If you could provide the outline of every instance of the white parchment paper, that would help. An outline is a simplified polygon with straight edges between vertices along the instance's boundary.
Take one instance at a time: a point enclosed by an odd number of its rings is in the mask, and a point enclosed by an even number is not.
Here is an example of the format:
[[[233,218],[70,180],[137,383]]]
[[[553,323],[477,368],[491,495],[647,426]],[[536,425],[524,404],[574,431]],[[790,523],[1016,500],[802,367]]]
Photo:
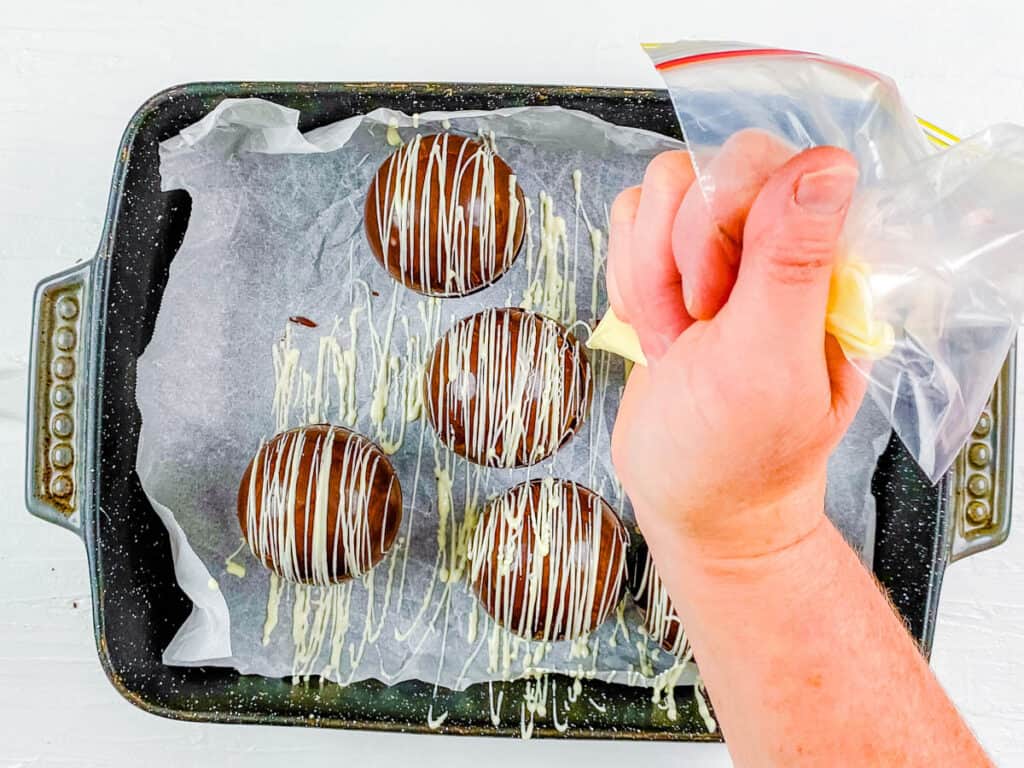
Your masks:
[[[137,466],[142,485],[170,531],[178,580],[196,607],[163,655],[168,665],[229,665],[243,672],[274,676],[322,674],[341,683],[373,678],[389,683],[415,678],[458,690],[474,683],[549,670],[631,684],[650,684],[673,664],[639,633],[637,612],[627,599],[619,617],[608,620],[586,643],[537,644],[514,640],[487,620],[458,570],[466,510],[527,478],[549,475],[579,481],[600,493],[631,523],[632,514],[613,475],[608,445],[623,381],[622,363],[604,353],[591,353],[598,386],[590,419],[579,434],[550,460],[520,470],[481,470],[446,452],[424,420],[406,418],[415,365],[453,321],[489,306],[518,305],[545,269],[558,269],[569,285],[559,302],[536,301],[533,309],[551,311],[583,338],[606,308],[603,269],[608,207],[620,189],[640,182],[648,160],[680,143],[653,133],[611,125],[586,114],[552,107],[407,116],[384,108],[301,135],[295,110],[254,99],[228,101],[160,147],[163,190],[185,189],[193,198],[189,230],[171,268],[152,340],[138,364],[137,399],[143,419]],[[274,580],[241,544],[235,509],[239,478],[260,442],[284,427],[322,420],[344,425],[376,440],[401,441],[391,458],[403,487],[405,514],[400,539],[389,557],[362,581],[328,589],[296,587]],[[365,239],[362,212],[367,185],[397,139],[444,130],[491,137],[532,204],[528,240],[511,270],[497,284],[467,298],[432,301],[399,286],[375,260]],[[874,539],[874,505],[868,487],[890,429],[876,406],[866,403],[830,464],[827,510],[852,545],[869,561]],[[436,468],[447,468],[452,476],[452,512],[441,522]],[[544,262],[540,245],[563,218],[566,235]],[[384,418],[375,423],[368,405],[386,375]],[[541,195],[550,196],[551,216],[543,222]],[[315,329],[288,321],[295,316],[317,322]],[[691,668],[670,682],[692,682]]]

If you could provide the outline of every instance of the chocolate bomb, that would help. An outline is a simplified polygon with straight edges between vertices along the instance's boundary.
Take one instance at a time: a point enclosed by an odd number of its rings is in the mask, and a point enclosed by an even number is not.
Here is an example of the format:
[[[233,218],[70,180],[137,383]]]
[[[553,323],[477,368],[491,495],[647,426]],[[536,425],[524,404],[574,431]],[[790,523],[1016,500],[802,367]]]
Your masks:
[[[556,322],[541,315],[514,308],[489,309],[459,321],[440,339],[427,363],[424,381],[424,399],[429,420],[445,446],[476,463],[494,468],[530,465],[551,455],[580,429],[589,412],[593,387],[591,367],[582,344]]]
[[[524,638],[547,641],[575,639],[594,631],[608,617],[622,596],[628,538],[624,526],[609,505],[598,495],[577,483],[547,478],[520,484],[487,504],[477,525],[470,550],[472,587],[488,613],[503,627]]]
[[[521,246],[525,231],[525,199],[510,168],[487,143],[447,133],[416,137],[396,151],[380,166],[367,191],[364,218],[367,237],[375,257],[398,282],[419,292],[440,297],[464,296],[492,284],[511,266]]]
[[[237,513],[242,532],[253,554],[270,569],[288,581],[325,586],[362,575],[379,563],[395,541],[402,517],[402,495],[398,478],[384,453],[368,439],[340,427],[320,424],[282,431],[261,447],[246,469],[239,487]]]
[[[681,659],[687,658],[692,654],[683,628],[670,596],[654,564],[646,543],[636,549],[630,563],[629,589],[643,617],[643,628],[650,638],[665,650]]]

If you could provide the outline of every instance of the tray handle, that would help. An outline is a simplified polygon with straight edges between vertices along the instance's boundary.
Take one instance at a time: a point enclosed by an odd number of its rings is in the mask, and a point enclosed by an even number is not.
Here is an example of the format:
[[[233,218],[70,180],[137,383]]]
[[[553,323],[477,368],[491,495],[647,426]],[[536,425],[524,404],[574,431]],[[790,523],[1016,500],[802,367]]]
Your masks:
[[[87,401],[90,393],[87,371],[91,304],[92,262],[88,261],[45,279],[37,285],[34,298],[27,411],[26,503],[30,514],[80,534],[86,442]]]
[[[950,563],[997,546],[1005,541],[1010,531],[1012,493],[1016,348],[1014,343],[1000,374],[987,407],[980,417],[970,438],[956,460],[951,486],[951,508]]]

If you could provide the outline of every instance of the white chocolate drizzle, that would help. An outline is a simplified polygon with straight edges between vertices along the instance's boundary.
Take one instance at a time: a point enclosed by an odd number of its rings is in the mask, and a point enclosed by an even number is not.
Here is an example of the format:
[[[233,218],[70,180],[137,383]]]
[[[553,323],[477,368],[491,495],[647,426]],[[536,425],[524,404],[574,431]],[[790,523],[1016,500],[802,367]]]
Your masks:
[[[385,454],[394,454],[403,444],[407,422],[409,377],[402,372],[403,358],[391,353],[391,348],[397,311],[398,287],[392,292],[392,299],[383,338],[372,337],[377,374],[373,382],[370,415],[370,420],[375,430],[375,440]],[[399,408],[395,427],[389,430],[386,421],[388,406],[395,399]],[[372,323],[372,311],[368,315]]]
[[[592,368],[595,372],[594,402],[592,404],[591,411],[594,427],[590,431],[590,446],[588,466],[588,481],[592,487],[597,479],[597,461],[600,453],[597,442],[600,435],[605,433],[606,409],[605,403],[608,395],[612,358],[610,354],[600,353],[593,356]],[[620,498],[615,506],[616,510],[621,516],[625,500]],[[597,488],[599,495],[604,496],[604,487]]]
[[[688,659],[691,654],[685,631],[674,608],[668,590],[657,572],[649,551],[645,557],[640,577],[636,589],[636,601],[643,607],[645,616],[643,628],[655,644],[664,648],[678,659]]]
[[[235,559],[246,547],[246,540],[242,538],[238,548],[225,559],[225,572],[238,578],[244,578],[246,574],[246,567]]]
[[[716,731],[718,726],[715,718],[711,713],[706,696],[706,690],[702,679],[698,676],[694,686],[694,691],[699,713],[709,733]]]
[[[276,573],[271,573],[269,579],[269,590],[266,617],[264,625],[262,640],[262,645],[265,646],[269,645],[272,634],[278,623],[279,617],[279,607],[286,582],[279,578]]]
[[[677,718],[677,709],[675,697],[675,688],[682,674],[687,667],[686,660],[674,663],[672,667],[656,676],[652,688],[652,703],[665,711],[669,720],[674,722]]]
[[[557,682],[553,679],[551,683],[552,697],[552,724],[557,733],[564,733],[568,730],[569,724],[568,717],[560,723],[558,719],[557,692]],[[563,709],[567,711],[569,702],[567,700]]]
[[[294,396],[295,384],[300,354],[298,350],[291,346],[292,330],[289,324],[285,329],[283,337],[272,349],[275,378],[275,389],[272,410],[275,420],[277,433],[283,431],[289,426],[291,404]]]
[[[623,636],[623,640],[628,644],[630,639],[630,635],[628,626],[625,621],[625,615],[626,599],[624,598],[617,606],[615,612],[615,626],[609,641],[609,646],[613,648],[617,647],[618,641],[618,635],[621,630]]]
[[[505,241],[499,243],[495,185],[495,153],[493,142],[465,140],[444,133],[425,137],[418,135],[388,158],[374,184],[374,200],[380,256],[385,267],[399,278],[403,284],[419,290],[446,296],[462,295],[491,283],[512,263],[515,253],[519,201],[514,174],[509,178],[509,216]],[[423,178],[419,178],[420,152],[427,156]],[[475,255],[480,274],[473,276],[471,268]],[[469,201],[468,209],[461,201],[467,184]],[[409,275],[418,275],[417,285],[409,282]],[[457,151],[449,152],[449,144],[459,143]],[[397,236],[397,246],[391,241]]]
[[[413,539],[413,527],[416,515],[423,455],[426,436],[428,431],[425,427],[425,415],[421,404],[419,417],[424,420],[417,447],[417,458],[412,487],[410,506],[412,513],[407,516],[407,525],[405,535],[406,545],[402,551],[402,566],[399,582],[396,612],[400,613],[404,604],[406,575],[410,550]],[[429,298],[417,304],[417,309],[426,339],[432,339],[437,336],[439,319],[439,298]],[[399,630],[395,628],[395,638],[399,638]],[[422,369],[424,364],[422,360],[418,368]],[[418,374],[422,377],[422,371]]]
[[[586,635],[613,609],[620,597],[624,574],[626,538],[621,526],[613,534],[609,552],[601,552],[602,525],[606,525],[601,502],[596,496],[587,495],[574,484],[547,478],[520,486],[494,500],[476,528],[471,554],[471,578],[479,593],[490,598],[490,611],[496,622],[520,637],[533,637],[545,642]],[[532,556],[521,555],[524,544]]]
[[[494,695],[494,690],[493,681],[488,681],[489,697],[489,712],[491,721],[494,727],[499,727],[501,720],[501,711],[504,695],[504,690],[499,690],[496,699]]]
[[[330,650],[329,661],[321,673],[323,678],[334,678],[340,671],[345,639],[351,623],[351,615],[350,611],[353,586],[351,582],[322,590],[324,596],[325,604],[332,615],[332,627],[330,635]],[[294,668],[298,663],[293,663]]]
[[[524,310],[534,310],[568,324],[576,322],[575,287],[575,273],[570,273],[569,250],[565,219],[555,213],[554,200],[543,190],[539,197],[539,247],[536,258],[536,264],[530,264],[535,269],[530,274],[531,279],[520,305]]]
[[[464,442],[467,458],[499,468],[534,463],[552,454],[580,427],[592,397],[592,371],[582,345],[555,323],[535,314],[489,309],[457,323],[440,341],[426,373],[427,380],[440,384],[427,403],[430,418],[444,442],[452,448],[457,441]],[[461,422],[464,426],[463,435],[455,434],[451,422]],[[513,336],[518,338],[513,350]]]
[[[436,730],[444,723],[447,718],[449,713],[445,711],[435,718],[433,715],[433,701],[431,701],[428,710],[427,720],[428,726],[431,730]]]
[[[604,272],[606,260],[604,252],[604,236],[602,230],[590,226],[589,231],[590,242],[593,258],[593,267],[591,291],[591,304],[590,308],[592,319],[602,316],[598,313],[599,307],[599,285]]]
[[[381,457],[370,442],[334,427],[322,431],[292,430],[261,446],[251,465],[245,519],[245,535],[253,554],[261,561],[271,563],[285,580],[325,586],[338,580],[333,564],[342,562],[345,575],[360,576],[371,568],[383,542],[372,541],[370,535],[371,493],[377,473],[383,470]],[[297,533],[296,508],[305,508],[305,530]],[[300,559],[298,533],[309,543],[304,560]],[[308,463],[308,480],[303,488],[299,483],[304,463]],[[335,528],[328,531],[328,520],[332,508],[337,510]],[[333,476],[338,480],[338,496],[332,496],[329,487]],[[384,499],[389,498],[394,481],[393,475]],[[386,517],[381,530],[388,528]]]
[[[315,674],[347,684],[370,656],[365,653],[385,631],[412,642],[414,654],[437,639],[437,625],[446,644],[452,598],[479,565],[475,558],[486,469],[458,462],[435,446],[433,470],[438,493],[437,553],[428,590],[411,591],[405,580],[417,515],[411,513],[388,564],[341,585],[317,586],[293,584],[271,572],[263,643],[268,644],[278,624],[281,601],[291,600],[289,641],[294,645],[293,680],[297,685]],[[441,313],[438,298],[426,298],[417,305],[421,327],[414,328],[416,313],[400,314],[393,293],[386,320],[374,318],[370,287],[361,280],[354,280],[351,300],[328,334],[319,339],[315,372],[304,371],[294,341],[308,330],[287,327],[273,351],[275,382],[273,413],[277,432],[299,424],[329,421],[354,428],[359,421],[388,454],[400,450],[405,443],[406,425],[427,420],[429,407],[422,395],[428,359],[439,330]],[[606,245],[603,231],[593,225],[583,204],[583,175],[573,171],[574,221],[567,224],[549,194],[520,200],[514,176],[509,189],[510,212],[507,237],[498,242],[492,221],[481,228],[494,262],[514,249],[514,226],[518,216],[525,218],[525,265],[528,278],[521,305],[564,323],[578,336],[576,297],[579,267],[588,246],[593,261],[588,309],[592,319],[599,317]],[[559,686],[544,662],[553,642],[526,640],[504,629],[475,602],[468,613],[451,617],[472,647],[460,664],[457,689],[478,657],[486,649],[488,670],[503,681],[525,676],[529,685],[519,710],[522,737],[531,737],[537,720],[549,717],[556,733],[569,729],[571,706],[583,696],[585,681],[596,677],[600,641],[584,632],[567,645],[575,668],[556,670],[571,677],[570,684]],[[628,682],[649,684],[653,701],[672,721],[677,715],[673,690],[691,659],[687,647],[671,668],[655,677],[648,638],[657,643],[656,631],[631,635],[625,616],[625,601],[615,604],[615,626],[603,645],[635,647],[639,656]],[[585,387],[593,393],[591,446],[605,429],[612,365],[610,355],[594,354]],[[401,195],[383,193],[391,216],[406,214],[406,238],[412,235],[414,186]],[[445,228],[440,241],[454,247],[459,231],[465,233],[466,211],[448,201],[437,216],[463,229]],[[517,708],[490,682],[488,715],[496,728],[501,725],[503,707],[512,718]],[[494,174],[480,163],[479,176],[471,178],[485,202],[494,199]],[[426,429],[419,430],[415,478],[411,491],[413,509],[417,503]],[[595,489],[621,512],[626,500],[621,485],[612,478],[608,496],[603,487]],[[455,296],[468,276],[456,266],[444,272],[446,285]],[[374,357],[364,356],[357,375],[357,339],[367,332]],[[716,728],[698,681],[697,707],[709,730]],[[426,717],[429,728],[440,728],[449,717],[432,703]],[[226,572],[241,578],[246,571],[234,554],[225,561]],[[591,450],[588,476],[591,487],[599,480],[597,450]],[[386,139],[391,146],[403,145],[396,120],[390,122]],[[413,144],[433,139],[416,137],[394,154],[412,156]],[[392,263],[403,253],[413,253],[410,240],[391,251]],[[541,397],[560,402],[557,390],[534,386]],[[482,152],[495,152],[493,135],[481,134]],[[508,417],[528,426],[532,424],[521,410]],[[586,703],[600,713],[608,708],[587,695]],[[434,174],[443,172],[439,151],[433,159]],[[412,616],[410,623],[399,629],[394,618]],[[548,557],[557,549],[547,537]],[[381,668],[380,680],[395,674]],[[354,273],[353,251],[349,252],[350,273]]]
[[[401,146],[403,143],[402,139],[398,131],[398,119],[393,117],[389,119],[386,135],[386,140],[389,146]]]
[[[574,276],[578,265],[579,225],[581,216],[588,235],[592,257],[592,268],[590,312],[591,319],[595,320],[601,316],[598,311],[599,288],[602,283],[602,277],[604,273],[605,260],[603,252],[603,234],[602,230],[593,225],[582,202],[582,172],[578,169],[572,172],[575,197],[574,256]]]

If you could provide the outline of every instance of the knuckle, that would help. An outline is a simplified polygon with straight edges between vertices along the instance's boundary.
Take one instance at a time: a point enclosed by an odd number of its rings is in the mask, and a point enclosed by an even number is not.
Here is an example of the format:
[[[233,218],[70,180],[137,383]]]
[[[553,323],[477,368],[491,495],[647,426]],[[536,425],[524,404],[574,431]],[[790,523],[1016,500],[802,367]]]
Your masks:
[[[726,266],[731,267],[736,267],[740,260],[740,255],[742,247],[741,236],[737,237],[731,230],[727,223],[719,221],[715,221],[715,235],[718,245],[718,252]]]
[[[835,243],[830,234],[817,231],[806,231],[795,234],[773,232],[760,237],[753,245],[762,256],[760,260],[763,268],[771,279],[786,284],[803,285],[817,282],[831,273],[834,260]]]
[[[683,150],[671,150],[660,154],[651,160],[647,167],[644,178],[644,187],[653,193],[674,191],[688,180],[688,173],[691,169],[689,154]]]
[[[610,213],[610,218],[613,225],[621,225],[629,222],[634,218],[638,200],[639,189],[635,187],[631,187],[624,190],[618,194],[613,202]]]
[[[641,297],[642,302],[639,308],[639,314],[650,328],[659,329],[666,328],[674,323],[685,311],[680,286],[678,282],[672,285],[663,284],[646,286]]]
[[[774,151],[783,145],[782,140],[765,130],[757,128],[744,128],[729,137],[723,145],[723,150],[727,147],[731,149],[758,154],[769,151]]]
[[[764,267],[773,281],[781,284],[798,286],[818,283],[831,265],[831,260],[810,260],[804,259],[790,260],[784,259],[771,259]]]

